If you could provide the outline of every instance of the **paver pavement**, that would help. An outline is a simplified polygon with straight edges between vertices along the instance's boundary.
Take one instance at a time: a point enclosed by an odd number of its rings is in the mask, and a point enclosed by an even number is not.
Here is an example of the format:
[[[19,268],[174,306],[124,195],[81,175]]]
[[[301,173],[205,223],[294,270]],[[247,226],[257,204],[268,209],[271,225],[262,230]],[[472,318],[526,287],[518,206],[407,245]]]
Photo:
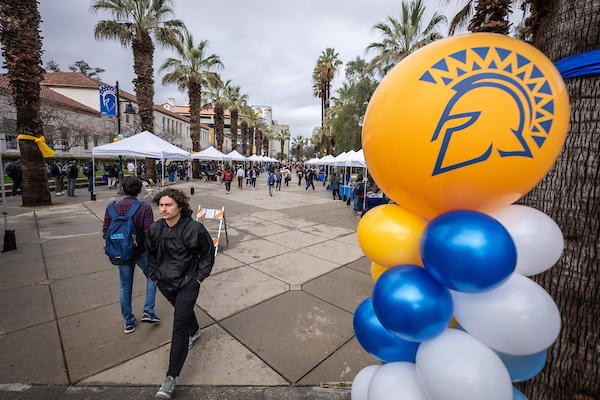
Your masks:
[[[353,333],[352,314],[360,302],[371,295],[373,284],[370,274],[370,264],[357,244],[356,231],[359,218],[345,202],[332,200],[330,192],[319,184],[314,192],[294,183],[269,197],[264,176],[258,180],[256,190],[246,187],[225,193],[224,186],[213,182],[178,182],[177,187],[189,194],[192,184],[195,192],[190,201],[192,207],[225,208],[229,244],[223,236],[213,271],[201,288],[195,311],[203,332],[186,360],[174,398],[298,398],[350,399],[349,390],[339,388],[349,383],[362,368],[377,362],[360,347]],[[0,299],[2,317],[0,321],[0,398],[149,398],[163,380],[167,368],[172,327],[173,309],[159,292],[156,298],[156,313],[162,319],[160,324],[138,323],[135,333],[124,335],[118,295],[120,278],[103,253],[102,222],[107,203],[120,199],[115,190],[99,187],[96,201],[87,201],[86,190],[78,189],[79,198],[53,197],[55,205],[31,210],[19,206],[20,199],[9,199],[9,228],[16,230],[18,249],[0,254]],[[141,318],[146,281],[139,270],[134,279],[133,310]],[[154,206],[155,219],[161,217]]]

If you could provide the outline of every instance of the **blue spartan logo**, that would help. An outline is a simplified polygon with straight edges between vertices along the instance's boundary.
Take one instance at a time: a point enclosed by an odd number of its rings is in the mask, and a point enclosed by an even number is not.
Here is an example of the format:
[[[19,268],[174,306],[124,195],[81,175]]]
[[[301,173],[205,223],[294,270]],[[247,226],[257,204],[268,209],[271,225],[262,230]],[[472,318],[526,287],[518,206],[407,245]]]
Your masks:
[[[448,102],[441,116],[431,140],[435,143],[442,135],[442,142],[432,175],[433,176],[485,161],[491,156],[494,148],[493,142],[484,153],[477,157],[448,166],[442,166],[453,134],[463,130],[474,124],[480,116],[482,111],[452,114],[453,108],[463,96],[473,90],[486,87],[503,90],[513,99],[519,111],[519,123],[517,129],[509,129],[520,144],[520,148],[509,151],[496,149],[500,157],[534,157],[524,135],[531,132],[531,137],[540,149],[549,134],[553,122],[554,104],[552,91],[546,78],[537,66],[524,56],[507,49],[486,47],[478,47],[457,52],[437,62],[424,73],[420,80],[449,87],[456,92]],[[443,129],[448,122],[460,118],[469,118],[466,122],[459,126]]]

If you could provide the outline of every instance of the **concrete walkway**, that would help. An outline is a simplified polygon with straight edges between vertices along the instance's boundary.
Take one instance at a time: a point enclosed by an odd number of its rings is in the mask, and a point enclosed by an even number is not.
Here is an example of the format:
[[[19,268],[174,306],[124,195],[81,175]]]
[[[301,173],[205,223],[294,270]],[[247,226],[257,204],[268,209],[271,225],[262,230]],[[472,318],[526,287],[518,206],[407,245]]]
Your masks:
[[[246,186],[240,191],[234,181],[230,194],[225,193],[224,186],[213,182],[193,182],[192,209],[225,207],[229,244],[223,236],[212,274],[203,284],[197,302],[196,314],[203,330],[198,341],[190,352],[178,381],[174,399],[200,398],[215,399],[350,399],[348,385],[362,368],[378,362],[363,351],[354,336],[352,325],[353,312],[360,302],[371,295],[373,284],[370,274],[370,265],[357,243],[356,233],[359,217],[345,202],[332,200],[331,193],[318,183],[315,191],[297,185],[297,181],[269,196],[263,174],[258,180],[256,191]],[[173,309],[158,291],[156,298],[156,314],[163,320],[158,324],[138,323],[135,333],[124,335],[119,302],[119,278],[116,269],[103,253],[102,222],[107,204],[122,197],[105,187],[98,187],[96,201],[90,201],[86,189],[76,189],[76,199],[52,194],[55,205],[32,210],[21,207],[19,198],[8,198],[9,229],[16,229],[18,249],[0,254],[0,355],[0,399],[71,399],[152,398],[166,373],[172,328]],[[133,312],[140,319],[145,296],[145,279],[138,269],[134,282]],[[175,186],[189,194],[192,183],[181,181]],[[161,217],[154,205],[155,218]]]

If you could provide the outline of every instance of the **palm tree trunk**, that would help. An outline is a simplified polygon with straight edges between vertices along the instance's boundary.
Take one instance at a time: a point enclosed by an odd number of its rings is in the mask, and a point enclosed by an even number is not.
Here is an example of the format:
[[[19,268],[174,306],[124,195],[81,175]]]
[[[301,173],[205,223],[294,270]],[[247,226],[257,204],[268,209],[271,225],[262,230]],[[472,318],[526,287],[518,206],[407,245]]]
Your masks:
[[[223,145],[224,137],[223,139],[224,129],[224,121],[223,108],[221,103],[218,100],[215,105],[214,112],[215,129],[215,133],[217,138],[217,149],[222,152],[223,150]]]
[[[565,79],[570,98],[570,122],[568,135],[562,152],[553,168],[538,186],[521,202],[539,209],[554,219],[562,229],[565,239],[565,249],[562,257],[557,264],[546,272],[533,278],[548,291],[556,302],[561,312],[563,325],[560,336],[548,352],[548,359],[544,370],[531,381],[518,385],[529,399],[578,400],[598,399],[600,395],[600,346],[600,253],[598,249],[600,241],[600,149],[600,115],[598,111],[600,95],[600,76],[595,74]],[[537,19],[535,29],[534,44],[554,62],[569,56],[586,51],[600,48],[600,36],[597,31],[600,24],[600,4],[595,0],[560,0],[544,1],[531,1]],[[541,13],[541,7],[547,8],[548,13]]]
[[[190,134],[192,141],[193,151],[197,152],[201,150],[200,145],[200,133],[201,129],[200,125],[201,121],[201,84],[190,80],[188,89],[188,93],[190,104]],[[199,179],[201,175],[199,159],[194,159],[192,165],[192,177],[195,179]]]
[[[134,71],[138,77],[133,80],[135,88],[136,96],[139,108],[139,112],[142,131],[148,131],[154,133],[154,117],[153,102],[154,90],[153,67],[153,56],[154,46],[149,34],[143,34],[140,40],[132,40],[132,49],[134,57]],[[146,158],[146,174],[147,178],[156,181],[156,164],[154,158]]]
[[[248,125],[246,121],[242,121],[241,126],[243,153],[244,155],[248,155]]]
[[[237,144],[238,138],[238,115],[239,115],[237,107],[233,107],[230,111],[231,112],[230,133],[231,138],[232,142],[232,149],[238,151],[239,153],[239,148]]]
[[[252,126],[249,126],[248,131],[248,145],[246,151],[246,156],[251,156],[253,151],[254,143],[254,129],[256,129]]]
[[[41,66],[41,38],[39,34],[40,17],[36,0],[16,0],[9,2],[0,2],[0,19],[1,23],[0,38],[4,48],[5,63],[8,70],[7,75],[10,81],[13,98],[17,111],[16,134],[26,134],[38,137],[43,136],[43,125],[39,115],[40,103],[40,82],[43,78],[43,70]],[[48,205],[52,204],[48,185],[44,159],[36,143],[31,140],[18,140],[21,154],[22,178],[22,205],[29,206]]]

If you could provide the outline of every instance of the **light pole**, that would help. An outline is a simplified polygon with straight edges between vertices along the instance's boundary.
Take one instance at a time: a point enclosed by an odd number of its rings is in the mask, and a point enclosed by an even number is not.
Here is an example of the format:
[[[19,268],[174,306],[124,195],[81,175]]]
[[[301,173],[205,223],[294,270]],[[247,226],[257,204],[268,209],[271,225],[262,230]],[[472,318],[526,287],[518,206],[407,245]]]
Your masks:
[[[117,80],[116,85],[116,99],[117,111],[118,133],[119,139],[121,134],[120,103],[123,102],[127,102],[128,104],[124,112],[126,114],[136,115],[136,113],[132,105],[130,100],[121,101],[119,95],[119,86]],[[118,173],[119,185],[119,189],[117,194],[125,194],[122,190],[122,186],[124,177],[123,168],[123,158],[121,154],[119,157],[120,169]]]

